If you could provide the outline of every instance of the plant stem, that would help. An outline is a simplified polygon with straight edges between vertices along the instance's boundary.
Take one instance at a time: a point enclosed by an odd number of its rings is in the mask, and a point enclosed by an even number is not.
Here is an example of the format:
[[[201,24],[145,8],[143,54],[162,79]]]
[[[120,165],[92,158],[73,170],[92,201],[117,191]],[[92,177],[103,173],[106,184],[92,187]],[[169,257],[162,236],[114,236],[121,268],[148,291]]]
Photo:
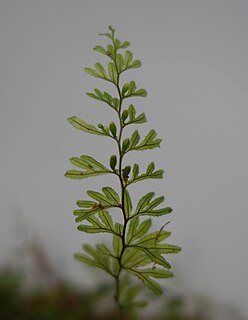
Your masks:
[[[122,165],[123,155],[121,143],[124,126],[121,115],[121,109],[123,100],[121,92],[120,83],[119,85],[120,74],[118,73],[117,62],[116,64],[116,59],[114,58],[114,62],[117,73],[118,74],[117,79],[116,87],[118,92],[119,98],[119,108],[118,115],[119,119],[120,127],[119,137],[117,139],[119,154],[119,172],[118,174],[121,186],[121,207],[123,215],[124,222],[123,224],[122,245],[122,249],[119,258],[118,257],[119,263],[119,268],[118,272],[116,276],[116,290],[115,297],[120,310],[122,310],[122,307],[120,303],[120,275],[123,268],[121,261],[123,255],[126,247],[125,238],[126,231],[128,220],[126,217],[125,209],[124,208],[124,198],[125,188],[126,188],[124,180],[122,176]],[[116,49],[115,51],[115,58],[116,56]]]

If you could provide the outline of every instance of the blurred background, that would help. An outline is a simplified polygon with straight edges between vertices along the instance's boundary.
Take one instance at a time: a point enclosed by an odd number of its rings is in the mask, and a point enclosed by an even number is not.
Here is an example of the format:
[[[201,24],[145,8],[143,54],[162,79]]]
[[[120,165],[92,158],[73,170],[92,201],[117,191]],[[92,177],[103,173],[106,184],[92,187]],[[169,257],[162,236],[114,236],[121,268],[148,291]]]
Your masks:
[[[144,193],[154,190],[159,195],[165,195],[169,206],[174,208],[168,228],[172,233],[170,242],[180,245],[184,250],[179,254],[168,258],[177,277],[161,283],[166,293],[158,299],[152,296],[150,306],[143,311],[142,319],[167,319],[239,320],[248,319],[247,288],[248,253],[247,244],[248,204],[247,200],[248,180],[247,162],[248,110],[247,86],[248,82],[248,43],[247,39],[248,21],[248,2],[244,0],[184,1],[157,0],[153,1],[139,0],[69,0],[0,0],[0,138],[1,162],[0,197],[1,201],[0,226],[0,319],[104,319],[115,319],[115,306],[109,303],[106,314],[97,315],[95,305],[103,311],[107,297],[112,301],[111,279],[103,278],[103,273],[80,264],[73,259],[73,254],[80,250],[83,243],[104,241],[105,236],[91,237],[77,231],[72,212],[78,199],[82,199],[88,189],[98,190],[107,183],[115,185],[116,181],[100,177],[83,181],[66,180],[63,176],[65,171],[71,168],[68,158],[88,153],[105,163],[116,150],[112,142],[100,137],[81,134],[67,123],[66,118],[75,114],[93,124],[110,122],[113,118],[111,110],[87,97],[84,93],[95,88],[110,88],[103,83],[85,74],[83,68],[106,60],[92,50],[95,45],[104,45],[107,41],[97,34],[106,32],[109,25],[114,27],[120,40],[129,40],[134,57],[142,60],[143,68],[127,72],[126,79],[135,80],[139,86],[148,89],[148,98],[133,101],[139,111],[146,113],[148,121],[140,130],[144,134],[153,127],[163,140],[160,150],[131,154],[126,160],[132,163],[136,160],[144,166],[153,160],[158,168],[165,168],[165,180],[145,182],[130,189],[135,200]],[[155,227],[159,227],[169,220],[155,220]]]

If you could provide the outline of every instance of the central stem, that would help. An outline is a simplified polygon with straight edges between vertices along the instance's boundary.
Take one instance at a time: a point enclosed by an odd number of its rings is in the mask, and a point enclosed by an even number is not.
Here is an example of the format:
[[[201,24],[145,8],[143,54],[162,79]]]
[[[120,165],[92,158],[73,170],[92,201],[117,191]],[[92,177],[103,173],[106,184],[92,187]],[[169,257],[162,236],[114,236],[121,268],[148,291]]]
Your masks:
[[[116,49],[115,51],[114,62],[117,74],[116,88],[117,88],[119,99],[119,108],[118,113],[120,128],[118,139],[117,139],[119,155],[119,170],[118,174],[121,186],[121,206],[123,217],[123,232],[121,236],[122,240],[122,248],[119,258],[118,256],[119,265],[119,269],[116,276],[116,290],[115,297],[118,305],[121,310],[123,308],[122,307],[120,303],[120,275],[123,268],[122,263],[122,257],[124,253],[126,246],[125,239],[128,220],[126,216],[124,205],[124,197],[125,191],[126,185],[125,187],[125,182],[122,176],[122,163],[124,154],[123,153],[121,144],[122,142],[122,135],[124,127],[124,124],[122,118],[121,113],[123,98],[121,92],[120,84],[119,82],[120,78],[120,74],[118,71],[117,65],[115,57],[116,57]]]

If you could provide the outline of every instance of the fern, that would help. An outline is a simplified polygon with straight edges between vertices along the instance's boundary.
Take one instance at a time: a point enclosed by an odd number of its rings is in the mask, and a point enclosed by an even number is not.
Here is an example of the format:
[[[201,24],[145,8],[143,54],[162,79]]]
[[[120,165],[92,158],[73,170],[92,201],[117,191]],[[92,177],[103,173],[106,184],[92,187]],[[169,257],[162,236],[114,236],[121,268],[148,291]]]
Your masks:
[[[128,41],[122,42],[115,37],[115,30],[109,26],[110,33],[102,34],[111,40],[107,47],[97,46],[93,49],[110,60],[106,67],[97,62],[93,68],[85,68],[86,73],[94,77],[109,82],[116,88],[117,96],[113,97],[110,93],[96,89],[86,94],[91,98],[100,101],[112,108],[118,119],[117,124],[113,121],[107,126],[100,123],[97,127],[75,116],[68,118],[68,122],[77,129],[91,134],[106,136],[114,140],[118,148],[118,154],[110,156],[109,165],[102,164],[88,154],[70,158],[70,163],[81,170],[72,169],[66,172],[65,177],[72,179],[81,179],[106,174],[114,174],[120,182],[120,190],[116,191],[110,186],[103,187],[101,191],[87,191],[89,199],[76,201],[79,208],[74,211],[79,230],[88,233],[110,233],[113,237],[113,244],[111,248],[103,244],[94,246],[83,244],[84,253],[75,254],[75,258],[80,261],[103,270],[115,278],[115,298],[120,308],[134,311],[136,307],[145,305],[145,301],[136,299],[139,292],[139,286],[133,284],[126,280],[126,274],[140,279],[144,286],[158,294],[162,294],[162,289],[160,285],[155,279],[173,277],[169,263],[163,255],[180,252],[180,247],[162,242],[170,236],[170,232],[164,230],[164,226],[158,231],[150,231],[152,224],[151,218],[145,219],[141,216],[162,216],[172,212],[171,207],[159,207],[165,201],[163,196],[155,197],[154,192],[149,192],[142,197],[134,208],[128,188],[131,184],[147,179],[161,179],[163,175],[163,169],[156,169],[153,162],[147,166],[146,172],[140,173],[138,164],[123,166],[123,160],[129,152],[149,150],[160,147],[161,139],[157,139],[157,133],[152,128],[142,139],[137,129],[127,138],[123,138],[123,133],[126,126],[142,124],[147,121],[144,113],[137,114],[136,107],[132,103],[124,110],[124,103],[131,97],[144,97],[148,94],[144,88],[138,88],[134,80],[121,85],[121,75],[128,70],[141,67],[141,60],[134,59],[132,53],[127,50],[123,52],[130,45]],[[122,224],[115,222],[108,211],[112,208],[119,208],[123,220]]]

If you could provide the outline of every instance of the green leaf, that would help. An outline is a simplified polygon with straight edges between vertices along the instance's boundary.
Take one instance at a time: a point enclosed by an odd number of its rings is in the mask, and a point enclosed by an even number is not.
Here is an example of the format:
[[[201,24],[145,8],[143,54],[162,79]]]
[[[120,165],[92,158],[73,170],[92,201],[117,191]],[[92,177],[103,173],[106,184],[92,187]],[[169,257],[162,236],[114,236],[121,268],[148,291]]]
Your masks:
[[[108,68],[109,78],[111,81],[112,82],[115,84],[117,84],[118,75],[117,72],[116,68],[114,64],[115,63],[110,62],[108,65]]]
[[[127,189],[125,187],[124,194],[124,209],[126,218],[129,218],[132,211],[132,204],[130,195]]]
[[[127,184],[135,183],[146,179],[161,179],[163,176],[164,171],[162,169],[154,171],[155,167],[153,162],[147,168],[147,172],[140,175],[139,174],[139,166],[138,164],[134,164],[132,172],[132,176],[131,180],[129,180]],[[150,169],[154,168],[153,170]]]
[[[129,65],[128,69],[138,68],[141,67],[142,64],[140,60],[134,60],[131,65]]]
[[[96,135],[107,135],[97,129],[94,125],[89,124],[83,120],[75,116],[73,116],[67,119],[70,124],[77,129],[81,130],[82,131]]]
[[[113,275],[113,274],[110,268],[110,257],[106,255],[102,255],[93,247],[87,244],[86,243],[83,247],[83,248],[86,252],[88,255],[83,254],[79,253],[74,255],[75,258],[80,261],[96,267],[100,268],[109,273]]]
[[[88,190],[87,193],[90,197],[98,201],[102,206],[115,207],[119,207],[120,205],[120,200],[119,196],[116,192],[115,190],[110,187],[104,187],[102,188],[103,194],[99,192]]]
[[[97,206],[93,206],[92,208],[86,209],[78,209],[73,211],[73,215],[77,216],[76,217],[75,221],[78,223],[78,222],[82,222],[83,220],[87,220],[89,218],[94,214],[100,210],[102,210]]]
[[[170,271],[162,269],[154,268],[155,269],[149,268],[147,269],[142,269],[142,274],[148,276],[148,277],[159,278],[170,278],[174,276],[174,274]]]
[[[153,291],[157,294],[161,295],[163,292],[163,291],[159,284],[150,278],[145,272],[143,274],[142,270],[134,269],[128,269],[128,271],[140,279],[146,287]]]
[[[77,203],[78,207],[83,208],[92,208],[95,204],[95,202],[87,200],[78,200]]]
[[[110,159],[110,165],[111,169],[115,172],[116,168],[115,170],[117,163],[117,159],[116,155],[112,155]]]
[[[119,111],[120,102],[118,98],[112,96],[108,93],[104,91],[104,92],[101,91],[95,88],[94,90],[94,94],[93,92],[87,92],[86,94],[90,97],[97,100],[101,101],[107,104],[112,108],[117,111]]]
[[[123,123],[124,123],[126,119],[127,119],[129,114],[128,115],[128,110],[124,110],[122,114],[122,119]]]
[[[140,136],[137,130],[135,130],[131,137],[129,145],[127,151],[134,150],[140,139]]]
[[[137,241],[134,243],[140,246],[146,247],[148,246],[155,245],[160,242],[168,238],[171,234],[170,232],[162,230],[160,230],[148,234],[141,238]],[[134,219],[136,218],[137,220],[136,216]]]
[[[95,69],[87,67],[84,69],[86,73],[87,73],[94,77],[102,79],[107,81],[111,81],[111,80],[108,76],[103,66],[98,62],[95,65]]]
[[[103,187],[102,190],[106,196],[112,203],[112,204],[116,206],[120,206],[120,200],[119,196],[115,190],[113,188],[109,187]]]
[[[98,212],[99,217],[100,218],[98,218],[92,214],[85,215],[84,220],[86,219],[90,224],[81,224],[78,226],[78,230],[88,233],[109,233],[114,235],[118,237],[122,237],[119,233],[119,229],[118,229],[113,225],[113,221],[109,213],[105,210],[100,210],[100,212],[98,208],[99,214]],[[77,222],[83,221],[82,220],[82,219],[78,221]]]
[[[113,122],[111,122],[109,126],[110,131],[112,135],[115,139],[117,138],[116,133],[117,135],[117,128],[115,123]]]
[[[134,247],[126,247],[122,259],[122,264],[126,269],[131,268],[145,266],[148,264],[150,264],[152,261],[148,255],[140,250]]]
[[[136,97],[134,96],[141,97],[146,97],[147,95],[147,91],[144,89],[137,89],[137,87],[135,81],[132,81],[123,85],[121,92],[122,92],[122,98],[125,99],[123,98]]]
[[[152,223],[151,219],[146,219],[148,220],[143,221],[138,227],[133,234],[132,241],[134,241],[139,238],[140,238],[145,234],[147,233],[150,228],[152,224]]]
[[[131,123],[137,124],[141,124],[146,122],[147,121],[146,118],[145,114],[143,113],[136,117],[136,111],[135,107],[131,104],[132,105],[129,105],[128,109],[129,121],[125,124],[133,124]]]
[[[101,210],[103,211],[99,212],[99,217],[104,225],[110,229],[108,230],[112,230],[113,232],[114,228],[113,221],[110,215],[106,210]]]
[[[123,98],[128,91],[129,91],[129,87],[130,87],[129,83],[125,83],[127,84],[123,84],[125,85],[123,86],[121,91],[122,95]]]
[[[115,49],[112,45],[108,45],[107,48],[107,55],[113,59],[114,59],[115,55]]]
[[[124,63],[125,69],[128,69],[129,65],[130,66],[133,59],[133,54],[129,51],[128,50],[125,52]]]
[[[127,138],[123,140],[122,146],[122,150],[123,154],[125,153],[129,146],[130,142],[131,141]]]
[[[156,139],[157,135],[156,132],[152,129],[151,129],[144,139],[143,141],[142,141],[138,144],[132,145],[134,146],[129,147],[129,150],[135,150],[140,151],[144,150],[153,149],[157,147],[160,147],[161,139]]]
[[[159,216],[167,214],[172,212],[172,209],[168,207],[155,210],[153,209],[156,207],[161,203],[164,201],[164,197],[159,197],[155,199],[151,202],[151,201],[155,194],[154,192],[150,192],[141,198],[138,203],[134,213],[133,216],[142,216],[146,215],[153,216]]]
[[[116,62],[118,73],[121,73],[124,69],[124,60],[122,55],[121,54],[117,54],[116,58]]]
[[[107,168],[102,164],[92,157],[87,155],[82,155],[79,157],[73,157],[69,159],[72,164],[80,168],[81,168],[93,171],[103,171],[108,172]]]
[[[139,174],[139,165],[138,164],[134,164],[132,173],[133,173],[131,182],[132,181],[133,181],[138,178]]]
[[[93,49],[96,51],[100,53],[108,56],[107,51],[101,46],[97,46]]]
[[[137,205],[136,209],[134,213],[134,215],[139,214],[141,212],[143,212],[144,208],[147,207],[147,206],[152,198],[153,198],[155,194],[154,192],[151,192],[147,194],[140,199]]]
[[[117,257],[121,257],[120,256],[123,246],[122,238],[120,236],[114,235],[113,238],[113,244],[114,252]],[[122,225],[118,223],[116,223],[115,226],[115,228],[118,234],[121,235],[123,234],[123,225]]]
[[[139,223],[139,218],[137,217],[133,217],[130,221],[129,219],[130,223],[129,221],[129,226],[127,236],[126,243],[129,244],[130,244],[130,243],[134,236]]]
[[[99,75],[100,73],[101,78],[105,79],[109,79],[108,78],[107,74],[103,66],[98,62],[95,64],[95,67],[98,72]]]
[[[120,46],[119,44],[119,48],[122,49],[126,48],[130,46],[130,42],[128,41],[124,41]]]
[[[131,165],[130,167],[129,165],[125,167],[122,171],[122,175],[125,181],[127,181],[129,177],[129,174],[131,170]]]
[[[156,249],[152,249],[140,246],[134,246],[134,248],[138,249],[144,252],[151,260],[151,261],[164,267],[165,268],[170,269],[171,267],[171,266],[165,259],[161,254],[160,255]]]
[[[79,157],[73,157],[69,159],[72,164],[80,168],[81,168],[85,169],[83,171],[75,170],[70,170],[65,173],[65,177],[73,179],[82,179],[94,176],[110,173],[110,171],[102,164],[96,160],[92,157],[87,155],[83,155]]]

